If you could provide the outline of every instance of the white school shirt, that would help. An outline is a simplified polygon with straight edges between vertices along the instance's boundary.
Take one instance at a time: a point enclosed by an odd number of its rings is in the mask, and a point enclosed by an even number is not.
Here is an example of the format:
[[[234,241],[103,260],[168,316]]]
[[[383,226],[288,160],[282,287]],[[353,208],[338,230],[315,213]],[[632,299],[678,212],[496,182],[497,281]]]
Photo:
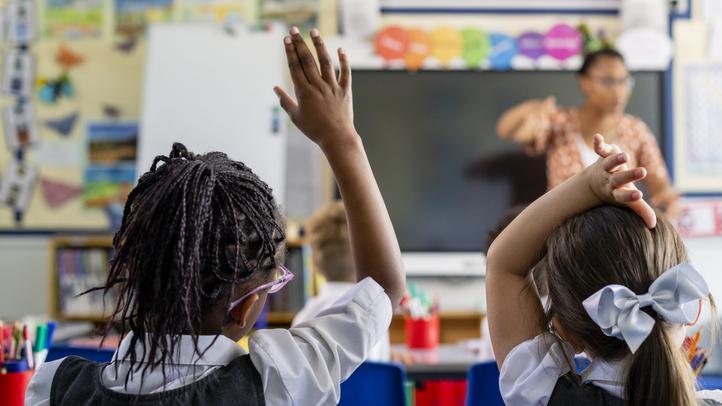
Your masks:
[[[260,374],[266,405],[336,405],[340,398],[340,384],[364,361],[371,349],[387,330],[391,320],[392,308],[389,298],[381,287],[371,278],[367,278],[357,284],[333,305],[322,311],[315,318],[287,330],[281,329],[258,330],[249,340],[249,351],[252,363]],[[169,390],[193,383],[245,353],[243,349],[226,336],[199,336],[198,346],[202,350],[209,348],[201,359],[195,354],[191,336],[182,336],[179,349],[171,362],[175,368],[167,368],[165,382],[160,367],[145,374],[143,386],[139,385],[141,371],[131,371],[127,362],[119,361],[129,350],[130,335],[123,339],[111,363],[102,371],[102,382],[105,387],[121,393],[148,394]],[[46,363],[37,370],[28,387],[26,394],[26,405],[32,406],[49,405],[52,381],[62,359]],[[128,373],[130,377],[127,389],[123,386]],[[118,374],[115,373],[114,362],[118,364]],[[140,357],[142,349],[136,348]]]
[[[513,347],[505,359],[500,374],[500,391],[505,403],[509,405],[535,405],[546,406],[558,380],[570,371],[569,362],[573,362],[574,351],[568,343],[559,344],[553,335],[545,333]],[[587,382],[602,389],[619,398],[623,398],[624,386],[624,372],[628,359],[608,362],[600,359],[595,359],[582,373],[581,377],[583,382]],[[722,391],[697,391],[697,397],[701,399],[711,399],[722,403]]]
[[[300,323],[313,319],[323,310],[333,305],[349,290],[355,285],[353,283],[345,282],[327,282],[321,288],[318,295],[310,299],[302,309],[297,313],[292,322],[292,327]],[[388,330],[386,330],[377,343],[368,354],[367,360],[374,361],[387,362],[390,358],[390,340]]]

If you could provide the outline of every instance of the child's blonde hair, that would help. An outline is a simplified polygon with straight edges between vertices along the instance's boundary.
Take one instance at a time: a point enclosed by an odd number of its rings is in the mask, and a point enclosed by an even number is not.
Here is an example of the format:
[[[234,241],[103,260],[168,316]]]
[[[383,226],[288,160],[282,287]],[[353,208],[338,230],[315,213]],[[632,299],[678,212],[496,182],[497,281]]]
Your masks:
[[[317,210],[307,222],[305,230],[312,253],[313,260],[320,273],[329,281],[340,281],[351,282],[355,281],[355,272],[350,248],[346,213],[344,205],[341,201],[334,201]]]
[[[602,206],[570,218],[548,237],[546,254],[538,265],[546,276],[550,303],[546,316],[545,329],[555,319],[567,334],[579,340],[590,355],[607,360],[615,360],[632,357],[627,371],[624,395],[626,405],[665,405],[688,406],[695,405],[695,380],[690,366],[673,334],[673,326],[665,322],[649,307],[642,309],[657,320],[651,333],[635,353],[631,354],[625,341],[605,335],[584,309],[582,302],[602,288],[611,284],[623,285],[638,294],[645,294],[652,283],[666,270],[688,260],[687,252],[680,236],[670,222],[658,212],[657,226],[650,230],[638,216],[630,210],[613,206]],[[716,309],[710,295],[713,321],[716,318]]]

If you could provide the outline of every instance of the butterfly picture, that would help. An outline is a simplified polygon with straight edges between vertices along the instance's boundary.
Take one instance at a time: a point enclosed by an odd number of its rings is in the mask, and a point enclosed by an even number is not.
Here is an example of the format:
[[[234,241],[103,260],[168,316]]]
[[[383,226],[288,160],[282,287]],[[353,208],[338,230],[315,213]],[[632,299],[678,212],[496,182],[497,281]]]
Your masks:
[[[53,104],[57,102],[62,98],[69,98],[74,96],[74,87],[67,73],[64,73],[55,79],[40,78],[38,82],[38,95],[42,101],[48,104]]]

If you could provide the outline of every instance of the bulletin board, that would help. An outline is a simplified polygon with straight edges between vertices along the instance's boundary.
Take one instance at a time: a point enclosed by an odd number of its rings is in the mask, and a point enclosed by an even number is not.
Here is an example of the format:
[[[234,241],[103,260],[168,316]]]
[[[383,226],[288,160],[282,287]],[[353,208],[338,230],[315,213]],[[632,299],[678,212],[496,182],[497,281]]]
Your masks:
[[[169,21],[246,22],[254,24],[259,11],[255,0],[5,0],[0,6],[7,22],[8,35],[0,40],[0,69],[3,75],[3,87],[0,92],[0,200],[0,233],[37,232],[108,231],[118,227],[127,194],[139,175],[136,167],[147,41],[146,30],[153,23]],[[5,86],[5,74],[13,69],[22,82],[31,84],[26,92]],[[31,125],[19,126],[27,116]],[[23,8],[22,19],[18,19],[18,8]]]
[[[51,39],[40,39],[31,47],[35,62],[35,91],[30,99],[35,115],[35,125],[38,135],[38,141],[26,149],[25,163],[37,169],[37,176],[29,203],[18,226],[13,209],[0,207],[0,230],[62,230],[75,229],[108,230],[111,226],[109,206],[116,202],[108,201],[105,205],[89,204],[86,185],[88,179],[86,171],[91,156],[87,130],[101,124],[112,126],[137,127],[138,114],[142,85],[143,44],[139,43],[131,52],[119,51],[113,42],[102,39],[83,39],[70,42]],[[53,101],[45,100],[39,95],[46,82],[61,78],[64,69],[55,60],[63,52],[78,58],[78,64],[67,70],[68,82],[72,89],[72,95],[58,97]],[[13,161],[14,153],[8,147],[8,135],[0,138],[0,171],[7,172],[7,164]],[[5,100],[5,106],[13,103],[9,100]]]

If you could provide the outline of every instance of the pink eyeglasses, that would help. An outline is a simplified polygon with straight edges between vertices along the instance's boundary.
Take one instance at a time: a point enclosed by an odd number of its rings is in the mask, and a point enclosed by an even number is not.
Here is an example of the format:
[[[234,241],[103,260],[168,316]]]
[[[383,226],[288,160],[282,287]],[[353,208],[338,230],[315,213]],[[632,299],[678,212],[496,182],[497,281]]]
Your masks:
[[[248,297],[265,289],[268,289],[268,294],[272,294],[278,292],[294,278],[294,274],[289,271],[285,266],[281,265],[279,267],[281,271],[281,276],[275,280],[271,282],[261,285],[231,303],[228,308],[228,312],[229,312],[244,300]]]

